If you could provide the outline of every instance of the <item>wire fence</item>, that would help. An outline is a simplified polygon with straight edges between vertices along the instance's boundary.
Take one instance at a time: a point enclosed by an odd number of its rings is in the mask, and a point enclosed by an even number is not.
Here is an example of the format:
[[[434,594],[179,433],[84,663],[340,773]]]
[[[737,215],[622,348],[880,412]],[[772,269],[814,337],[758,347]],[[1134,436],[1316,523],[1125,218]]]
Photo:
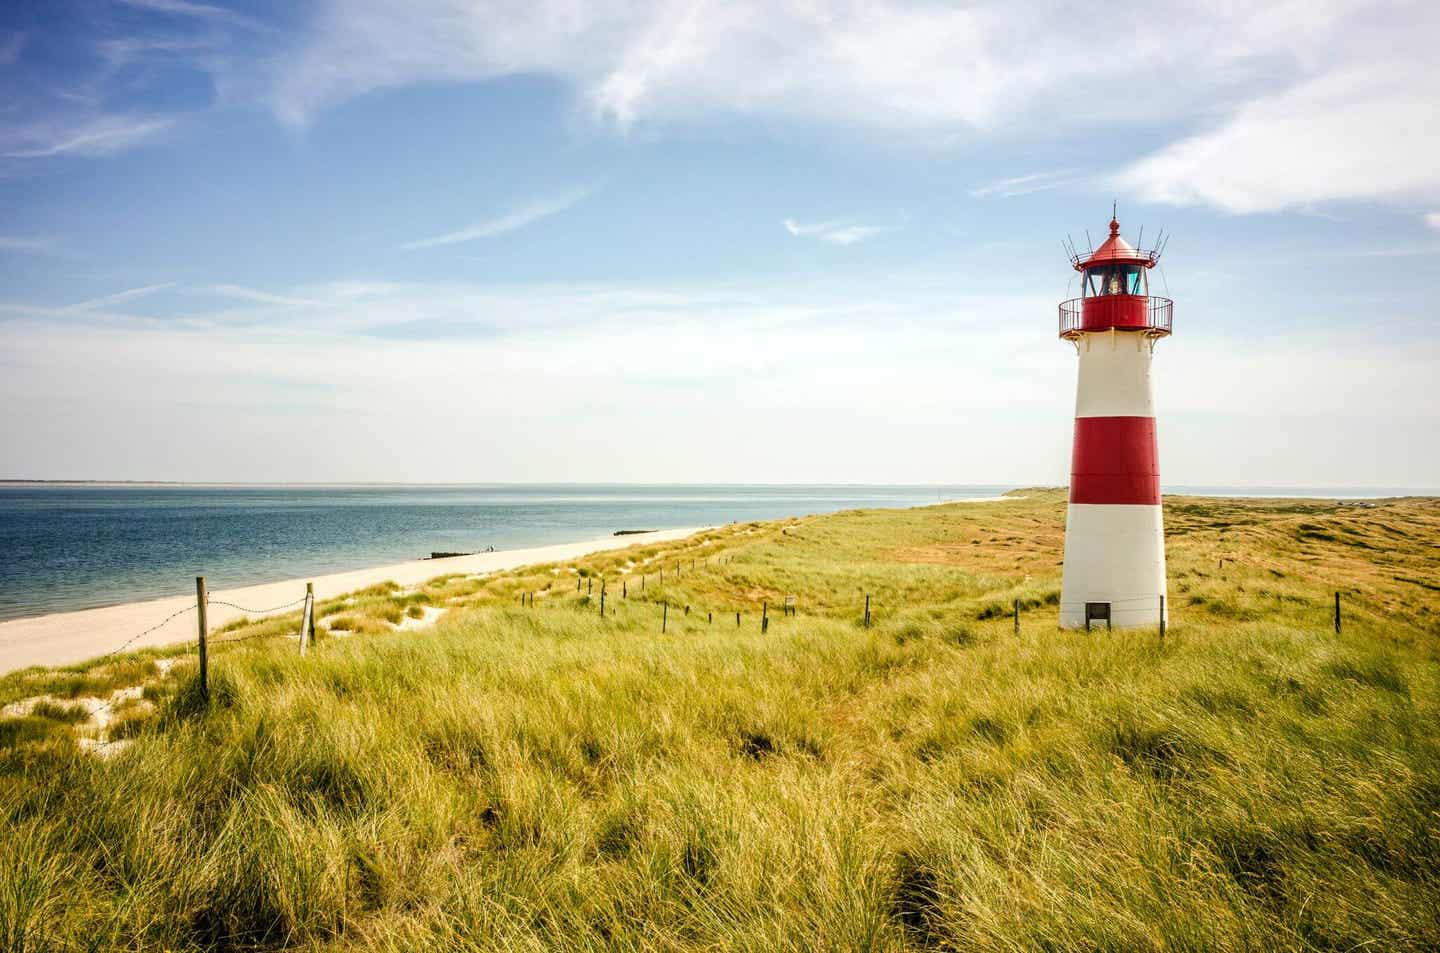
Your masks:
[[[247,607],[231,601],[209,597],[203,577],[197,577],[196,603],[176,609],[160,621],[130,636],[109,652],[97,657],[97,662],[110,659],[183,616],[197,612],[197,647],[200,664],[200,689],[203,701],[208,704],[207,648],[288,636],[274,630],[210,638],[206,610],[212,607],[226,608],[248,616],[270,616],[301,607],[300,648],[302,656],[316,633],[314,584],[307,584],[305,594],[295,600],[262,608]],[[1165,594],[1136,593],[1108,596],[1103,602],[1012,598],[1009,610],[994,611],[992,599],[982,610],[976,621],[1012,618],[1016,634],[1020,634],[1022,611],[1055,606],[1063,613],[1078,609],[1085,611],[1085,629],[1089,630],[1091,621],[1104,621],[1109,628],[1111,611],[1118,608],[1133,619],[1139,610],[1154,609],[1154,623],[1164,639],[1167,617]],[[735,554],[674,561],[668,573],[663,563],[654,573],[658,591],[651,591],[648,581],[652,573],[628,574],[621,578],[621,600],[659,605],[659,631],[666,634],[672,608],[688,620],[695,605],[684,602],[671,604],[668,590],[663,589],[667,573],[673,582],[684,582],[686,573],[730,564]],[[612,601],[606,613],[611,580],[587,570],[572,568],[577,573],[576,592],[581,594],[579,605],[598,604],[602,619],[618,614]],[[908,602],[883,599],[863,590],[863,610],[857,597],[855,620],[867,629],[876,624],[876,613],[892,614],[910,607]],[[733,613],[737,630],[746,615],[755,616],[754,600],[744,608],[729,607],[718,611],[714,605],[699,606],[707,625],[714,625],[718,616],[722,624]],[[88,721],[142,696],[121,694],[133,687],[118,690],[111,698],[88,710]],[[796,616],[799,611],[799,598],[791,593],[772,603],[783,616]],[[543,591],[520,591],[520,606],[534,608],[536,595],[564,595],[548,587]],[[769,631],[772,601],[767,598],[760,600],[759,627],[762,634]],[[1334,593],[1333,626],[1338,635],[1342,628],[1341,593]],[[100,738],[91,742],[102,749],[124,740]],[[1102,605],[1104,614],[1092,616],[1091,612]],[[565,606],[577,603],[555,600]]]

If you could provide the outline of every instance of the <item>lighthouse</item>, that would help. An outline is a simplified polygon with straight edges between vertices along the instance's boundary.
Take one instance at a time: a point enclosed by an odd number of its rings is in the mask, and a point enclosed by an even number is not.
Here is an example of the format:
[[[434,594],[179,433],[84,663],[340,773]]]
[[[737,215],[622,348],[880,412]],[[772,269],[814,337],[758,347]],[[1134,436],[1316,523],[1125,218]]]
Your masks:
[[[1171,333],[1172,301],[1149,294],[1149,273],[1159,260],[1163,242],[1146,251],[1122,239],[1118,219],[1112,215],[1108,238],[1087,256],[1068,246],[1074,269],[1080,274],[1081,295],[1059,305],[1059,337],[1073,345],[1079,358],[1060,611],[1061,628],[1146,626],[1160,623],[1165,613],[1166,567],[1151,362],[1156,342]]]

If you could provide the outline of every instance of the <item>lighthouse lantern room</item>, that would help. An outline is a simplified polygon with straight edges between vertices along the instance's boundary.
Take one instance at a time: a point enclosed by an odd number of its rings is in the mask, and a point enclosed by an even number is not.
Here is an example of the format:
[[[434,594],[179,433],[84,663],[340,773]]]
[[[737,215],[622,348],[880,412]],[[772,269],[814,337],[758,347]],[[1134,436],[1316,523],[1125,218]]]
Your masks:
[[[1167,611],[1165,555],[1151,366],[1155,343],[1171,333],[1172,301],[1150,295],[1149,276],[1165,246],[1159,241],[1149,250],[1138,249],[1120,236],[1118,220],[1112,216],[1109,238],[1087,255],[1068,245],[1073,267],[1080,273],[1081,295],[1059,305],[1059,336],[1075,346],[1079,363],[1059,624],[1065,628],[1157,625]]]

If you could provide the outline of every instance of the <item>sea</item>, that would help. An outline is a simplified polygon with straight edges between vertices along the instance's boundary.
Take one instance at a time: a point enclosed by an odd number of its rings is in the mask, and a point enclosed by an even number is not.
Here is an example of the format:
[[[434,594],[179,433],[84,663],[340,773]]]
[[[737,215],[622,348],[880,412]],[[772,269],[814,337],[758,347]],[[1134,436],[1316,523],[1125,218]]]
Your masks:
[[[619,531],[713,525],[861,508],[921,506],[951,499],[995,497],[1014,487],[996,485],[466,485],[265,486],[0,483],[0,620],[178,595],[192,590],[195,575],[206,575],[212,590],[370,567],[420,558],[435,552],[471,552],[529,547],[609,536]],[[1407,495],[1380,489],[1175,487],[1166,491],[1225,495],[1352,497]]]

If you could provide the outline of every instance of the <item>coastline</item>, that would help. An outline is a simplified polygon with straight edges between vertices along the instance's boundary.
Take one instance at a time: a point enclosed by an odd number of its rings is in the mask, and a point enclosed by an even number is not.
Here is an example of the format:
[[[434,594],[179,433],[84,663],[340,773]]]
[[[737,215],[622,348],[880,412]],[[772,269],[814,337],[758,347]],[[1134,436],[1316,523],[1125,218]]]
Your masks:
[[[316,600],[331,598],[389,580],[403,586],[412,586],[442,575],[492,573],[540,563],[556,562],[614,549],[683,539],[706,527],[689,527],[438,559],[422,559],[330,574],[211,591],[208,624],[212,632],[240,617],[256,618],[296,611],[298,607],[290,604],[303,597],[307,581],[314,583]],[[110,651],[153,626],[158,627],[128,644],[127,651],[173,644],[195,638],[195,620],[189,612],[165,623],[164,619],[195,604],[194,595],[182,595],[89,609],[48,614],[0,622],[0,675],[31,666],[61,666],[87,661]],[[215,604],[222,601],[257,608],[279,607],[270,612],[246,612]]]

